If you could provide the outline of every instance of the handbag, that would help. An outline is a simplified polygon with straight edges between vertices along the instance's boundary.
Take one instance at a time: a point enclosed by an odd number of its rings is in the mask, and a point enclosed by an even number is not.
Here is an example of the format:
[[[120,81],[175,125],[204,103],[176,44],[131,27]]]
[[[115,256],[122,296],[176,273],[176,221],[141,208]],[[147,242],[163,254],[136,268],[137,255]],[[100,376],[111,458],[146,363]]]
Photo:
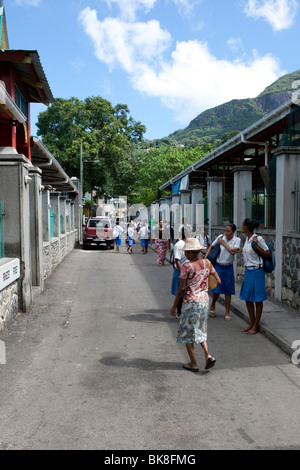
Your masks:
[[[221,247],[219,241],[212,249],[210,252],[206,257],[213,265],[215,264],[220,252]]]
[[[215,289],[217,287],[218,283],[214,275],[212,274],[210,274],[208,280],[208,285],[209,289]],[[211,270],[211,266],[209,266],[210,268]]]
[[[209,277],[209,289],[214,289],[216,288],[218,284],[216,279],[214,275],[212,274],[210,274]]]

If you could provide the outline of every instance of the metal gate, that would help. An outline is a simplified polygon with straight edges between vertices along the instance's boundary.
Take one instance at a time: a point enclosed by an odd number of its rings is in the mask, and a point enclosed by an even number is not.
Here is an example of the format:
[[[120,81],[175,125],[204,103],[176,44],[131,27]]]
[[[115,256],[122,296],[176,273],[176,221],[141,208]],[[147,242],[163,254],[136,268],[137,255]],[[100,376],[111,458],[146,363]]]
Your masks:
[[[299,180],[296,180],[294,183],[294,189],[293,193],[294,199],[294,215],[293,219],[294,223],[294,230],[298,232],[300,232],[300,184]]]

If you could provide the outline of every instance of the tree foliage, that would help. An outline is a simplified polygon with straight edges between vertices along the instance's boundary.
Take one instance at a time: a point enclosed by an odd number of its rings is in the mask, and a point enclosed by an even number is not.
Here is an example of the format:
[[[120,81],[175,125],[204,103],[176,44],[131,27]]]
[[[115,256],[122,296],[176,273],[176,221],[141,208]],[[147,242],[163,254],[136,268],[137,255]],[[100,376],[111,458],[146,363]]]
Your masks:
[[[133,163],[131,143],[141,141],[146,128],[141,122],[137,122],[131,117],[127,106],[119,104],[115,107],[108,101],[99,96],[95,97],[89,97],[82,101],[77,98],[63,99],[57,98],[47,110],[39,115],[37,126],[38,130],[37,134],[42,137],[43,142],[63,167],[68,175],[80,178],[80,148],[82,144],[84,167],[84,190],[90,190],[95,187],[101,188],[100,192],[115,195],[126,194],[128,185],[133,183],[132,167]],[[89,162],[98,160],[98,164]]]
[[[63,99],[57,98],[47,110],[39,115],[37,124],[38,133],[49,150],[60,163],[68,175],[80,178],[80,149],[82,145],[84,168],[84,192],[96,188],[101,188],[97,194],[109,194],[115,197],[126,195],[129,203],[142,203],[147,206],[152,202],[162,196],[159,187],[186,168],[200,159],[202,155],[211,151],[213,147],[206,143],[201,146],[193,147],[176,146],[176,142],[172,140],[160,141],[143,141],[145,126],[135,120],[130,116],[128,106],[119,104],[114,108],[110,102],[98,96],[86,98],[83,102],[77,98]]]
[[[197,147],[189,149],[171,147],[167,145],[163,145],[158,148],[150,148],[139,153],[136,159],[136,177],[135,182],[130,189],[131,200],[135,203],[142,203],[147,206],[164,195],[158,188],[188,167],[199,160],[206,153],[202,147]]]

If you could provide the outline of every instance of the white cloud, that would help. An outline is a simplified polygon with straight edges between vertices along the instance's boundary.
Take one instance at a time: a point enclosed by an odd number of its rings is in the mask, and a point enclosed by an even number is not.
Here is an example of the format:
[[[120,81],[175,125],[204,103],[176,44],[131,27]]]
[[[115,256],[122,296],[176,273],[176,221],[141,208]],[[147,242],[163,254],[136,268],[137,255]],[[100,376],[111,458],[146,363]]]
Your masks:
[[[274,31],[279,31],[290,28],[294,23],[295,18],[299,5],[298,0],[248,0],[245,9],[247,16],[252,17],[256,19],[262,19],[268,22],[272,27]]]
[[[178,8],[180,12],[186,15],[191,13],[195,5],[195,0],[173,0],[173,1]],[[199,4],[199,0],[198,0],[198,4]]]
[[[36,7],[40,6],[42,0],[15,0],[15,2],[17,5],[24,6],[31,6]]]
[[[195,41],[179,42],[173,54],[171,63],[164,63],[161,70],[158,74],[150,66],[144,66],[132,78],[133,86],[142,92],[161,99],[165,106],[174,111],[178,121],[184,123],[192,119],[202,111],[221,104],[234,98],[239,99],[257,96],[266,86],[275,81],[282,72],[276,59],[269,55],[262,57],[257,56],[256,52],[253,52],[253,57],[249,59],[232,63],[225,60],[220,60],[211,54],[206,43]]]
[[[138,22],[127,22],[114,18],[107,18],[102,22],[98,20],[96,11],[88,7],[81,12],[79,18],[87,33],[92,39],[95,49],[95,53],[98,59],[106,63],[111,69],[116,66],[121,66],[128,74],[133,74],[136,65],[142,62],[150,63],[158,60],[160,55],[168,48],[172,40],[170,34],[166,31],[162,30],[158,21],[152,20],[146,23]]]
[[[143,9],[147,13],[153,8],[157,0],[105,0],[108,5],[111,6],[115,3],[119,8],[121,17],[126,20],[133,21],[135,20],[137,11]]]
[[[110,68],[117,67],[123,68],[130,78],[133,88],[145,95],[157,98],[168,108],[174,111],[174,115],[177,121],[184,124],[206,109],[216,106],[232,99],[255,97],[267,86],[285,72],[280,69],[279,60],[271,55],[260,57],[255,50],[250,57],[245,56],[233,62],[215,57],[210,51],[207,43],[196,40],[178,42],[173,52],[171,51],[172,39],[169,33],[161,29],[159,22],[155,20],[147,22],[128,22],[115,18],[109,18],[99,21],[96,11],[88,7],[81,12],[79,19],[94,46],[96,56]],[[166,59],[167,53],[172,54]]]
[[[154,8],[155,4],[160,0],[104,0],[111,8],[114,4],[119,7],[120,13],[121,18],[126,20],[135,21],[138,10],[142,10],[146,13],[149,13],[150,10]],[[195,5],[200,3],[204,0],[171,0],[177,7],[181,14],[187,15],[191,13]]]
[[[227,42],[228,47],[230,48],[232,52],[236,53],[242,50],[243,50],[243,46],[241,38],[230,38]]]

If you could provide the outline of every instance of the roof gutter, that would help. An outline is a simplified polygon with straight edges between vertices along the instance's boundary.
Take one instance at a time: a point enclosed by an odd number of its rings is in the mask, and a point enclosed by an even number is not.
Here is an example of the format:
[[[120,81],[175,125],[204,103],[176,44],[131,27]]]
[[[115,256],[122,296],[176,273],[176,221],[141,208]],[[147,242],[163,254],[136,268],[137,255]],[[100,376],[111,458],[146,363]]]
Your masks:
[[[65,180],[60,183],[62,184],[68,184],[72,189],[66,192],[78,192],[68,175],[65,172],[55,158],[49,151],[42,142],[41,140],[36,137],[32,137],[32,140],[34,144],[47,159],[48,157],[48,163],[43,164],[39,164],[38,167],[41,167],[54,166],[63,179]]]
[[[159,189],[162,190],[167,189],[170,185],[175,183],[181,177],[200,167],[204,164],[223,154],[224,152],[229,150],[241,143],[257,144],[257,143],[249,140],[255,133],[259,129],[263,129],[265,124],[270,124],[277,117],[276,119],[285,117],[288,113],[292,105],[295,104],[293,98],[280,106],[268,114],[258,121],[247,128],[239,134],[238,134],[210,153],[179,174],[175,176],[170,180],[162,185]],[[266,146],[266,142],[259,142],[258,145],[262,145]]]

